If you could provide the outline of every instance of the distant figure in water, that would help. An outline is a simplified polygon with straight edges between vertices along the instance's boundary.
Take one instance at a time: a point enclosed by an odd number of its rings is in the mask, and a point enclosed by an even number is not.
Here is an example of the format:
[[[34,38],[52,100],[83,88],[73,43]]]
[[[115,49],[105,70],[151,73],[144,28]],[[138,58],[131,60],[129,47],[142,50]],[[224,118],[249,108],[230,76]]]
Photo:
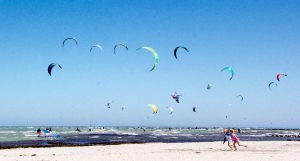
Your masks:
[[[41,135],[41,129],[39,127],[37,130],[37,134],[40,135]]]
[[[171,129],[173,128],[169,128],[169,131],[173,130]]]
[[[235,133],[233,129],[230,129],[230,134],[231,132],[232,139],[234,143],[233,144],[235,151],[237,150],[236,145],[237,143],[238,145],[239,146],[248,147],[245,145],[241,145],[239,141],[239,139]]]
[[[241,133],[241,131],[238,127],[238,133]]]
[[[92,131],[90,128],[89,131]]]
[[[78,128],[76,128],[76,131],[80,132],[82,131]]]
[[[52,132],[52,130],[53,129],[49,128],[49,131]]]
[[[50,132],[48,128],[47,127],[44,131],[43,129],[43,133],[49,133]]]

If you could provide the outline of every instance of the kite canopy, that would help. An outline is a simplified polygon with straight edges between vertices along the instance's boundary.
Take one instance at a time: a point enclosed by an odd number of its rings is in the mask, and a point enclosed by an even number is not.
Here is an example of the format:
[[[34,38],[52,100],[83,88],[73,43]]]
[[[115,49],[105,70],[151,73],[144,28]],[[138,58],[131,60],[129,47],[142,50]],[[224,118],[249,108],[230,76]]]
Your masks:
[[[91,51],[95,48],[101,49],[100,50],[102,53],[103,49],[101,45],[97,44],[95,45],[94,45],[90,48],[90,52],[93,52]]]
[[[124,44],[123,44],[119,43],[121,44],[116,44],[114,47],[114,54],[116,54],[116,48],[120,46],[124,48],[128,51],[128,47]]]
[[[107,102],[106,107],[107,105],[107,108],[111,109],[111,104],[115,101],[111,101]]]
[[[52,69],[57,65],[61,70],[62,68],[59,64],[53,63],[51,63],[48,67],[48,73],[51,77],[52,71]]]
[[[278,86],[278,84],[274,82],[270,82],[268,86],[270,90],[272,90],[272,86],[275,86],[273,85]]]
[[[153,112],[153,114],[154,114],[158,113],[158,109],[156,105],[152,104],[148,104],[148,106],[152,108]]]
[[[171,106],[167,106],[168,110],[169,108],[170,114],[169,112],[170,116],[172,114],[174,110]]]
[[[62,46],[64,47],[66,42],[71,40],[75,42],[76,44],[77,45],[78,45],[78,41],[76,39],[72,38],[67,38],[63,41]]]
[[[238,95],[237,97],[240,97],[240,101],[242,102],[244,98],[243,97],[242,95]]]
[[[222,73],[224,70],[228,70],[231,74],[231,77],[228,79],[231,80],[232,79],[234,75],[234,71],[231,67],[227,66],[228,67],[224,67],[221,71]]]
[[[171,94],[171,96],[178,104],[179,102],[179,97],[183,96],[181,94],[180,96],[177,92],[173,92],[175,93]]]
[[[212,84],[208,84],[207,86],[207,90],[210,90],[212,88]]]
[[[287,77],[287,74],[283,73],[280,73],[276,75],[276,78],[279,82],[282,75],[283,76]]]
[[[175,48],[174,51],[174,56],[177,60],[177,53],[178,49],[182,48],[183,49],[187,52],[188,52],[190,51],[186,48],[187,47],[179,46]]]
[[[135,50],[137,50],[137,51],[141,49],[144,49],[149,51],[153,54],[155,61],[153,67],[149,70],[152,71],[156,68],[156,67],[158,63],[159,58],[157,53],[156,52],[153,48],[144,46],[145,47],[141,47]]]

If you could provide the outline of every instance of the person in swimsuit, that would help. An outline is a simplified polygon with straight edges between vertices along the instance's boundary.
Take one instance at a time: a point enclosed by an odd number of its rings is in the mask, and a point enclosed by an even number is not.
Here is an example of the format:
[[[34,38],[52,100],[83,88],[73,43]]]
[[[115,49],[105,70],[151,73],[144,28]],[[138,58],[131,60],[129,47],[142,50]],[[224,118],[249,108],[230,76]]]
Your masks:
[[[248,147],[245,145],[240,144],[239,138],[238,137],[235,133],[233,129],[228,130],[230,131],[232,138],[233,142],[233,146],[236,152],[236,149],[237,151],[236,144],[238,144],[238,146]]]
[[[230,131],[231,130],[225,129],[224,130],[224,138],[223,145],[227,140],[228,144],[228,147],[232,150],[233,150],[232,143],[232,137]]]

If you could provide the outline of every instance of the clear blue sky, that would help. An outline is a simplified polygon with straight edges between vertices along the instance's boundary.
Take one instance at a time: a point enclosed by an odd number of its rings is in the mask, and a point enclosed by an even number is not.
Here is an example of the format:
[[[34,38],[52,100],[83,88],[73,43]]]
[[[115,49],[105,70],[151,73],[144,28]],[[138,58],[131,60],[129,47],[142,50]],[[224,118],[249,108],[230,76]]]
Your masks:
[[[34,0],[24,1],[0,0],[0,61],[1,65],[0,94],[0,125],[22,125],[26,126],[37,125],[120,125],[179,126],[226,126],[259,127],[299,127],[300,101],[300,71],[300,1],[233,1],[190,0],[184,1],[139,0],[75,1],[46,1]],[[158,52],[160,59],[156,70],[149,72],[153,62],[153,56],[145,51],[134,51],[141,46],[151,46]],[[288,73],[287,77],[278,82],[279,86],[270,91],[267,86],[270,81],[276,81],[275,77],[278,72]],[[173,58],[173,50],[178,44],[190,48],[189,54],[182,51],[178,54],[179,60]],[[47,67],[52,62],[59,63],[64,70],[54,69],[52,78],[47,74]],[[113,55],[113,46],[121,42],[127,44],[130,51],[119,49],[117,55]],[[237,73],[230,82],[228,73],[219,71],[225,66],[231,66]],[[69,43],[63,49],[61,42],[68,37],[75,37],[79,42],[79,46]],[[90,46],[97,43],[103,46],[103,52],[89,52]],[[159,109],[159,114],[153,116],[147,103],[155,103]],[[178,105],[170,96],[175,91],[183,95]],[[111,111],[106,108],[106,102],[114,100]],[[176,110],[170,116],[166,106],[171,106]],[[241,94],[245,97],[242,104],[236,96]],[[214,84],[210,91],[205,89],[208,83]],[[198,106],[197,113],[192,112],[192,106]],[[121,111],[122,104],[129,106],[125,111]]]

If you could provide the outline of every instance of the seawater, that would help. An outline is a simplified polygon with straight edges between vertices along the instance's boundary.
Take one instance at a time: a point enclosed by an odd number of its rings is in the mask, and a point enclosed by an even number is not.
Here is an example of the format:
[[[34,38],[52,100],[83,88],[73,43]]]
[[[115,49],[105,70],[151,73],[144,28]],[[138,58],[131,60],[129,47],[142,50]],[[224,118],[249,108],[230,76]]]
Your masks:
[[[36,132],[37,128],[46,129],[46,127],[0,127],[0,148],[27,147],[61,146],[91,145],[99,144],[106,145],[112,144],[133,143],[162,142],[195,142],[218,141],[222,142],[223,138],[223,128],[205,128],[183,127],[171,127],[173,128],[165,127],[90,127],[60,126],[58,127],[51,127],[52,130],[60,135],[59,137],[38,137]],[[279,129],[257,128],[240,128],[242,133],[237,133],[241,141],[268,141],[287,140],[287,137],[272,137],[272,135],[299,135],[300,129]],[[76,128],[80,128],[81,132],[76,131]],[[292,138],[292,140],[298,140],[298,138]]]

